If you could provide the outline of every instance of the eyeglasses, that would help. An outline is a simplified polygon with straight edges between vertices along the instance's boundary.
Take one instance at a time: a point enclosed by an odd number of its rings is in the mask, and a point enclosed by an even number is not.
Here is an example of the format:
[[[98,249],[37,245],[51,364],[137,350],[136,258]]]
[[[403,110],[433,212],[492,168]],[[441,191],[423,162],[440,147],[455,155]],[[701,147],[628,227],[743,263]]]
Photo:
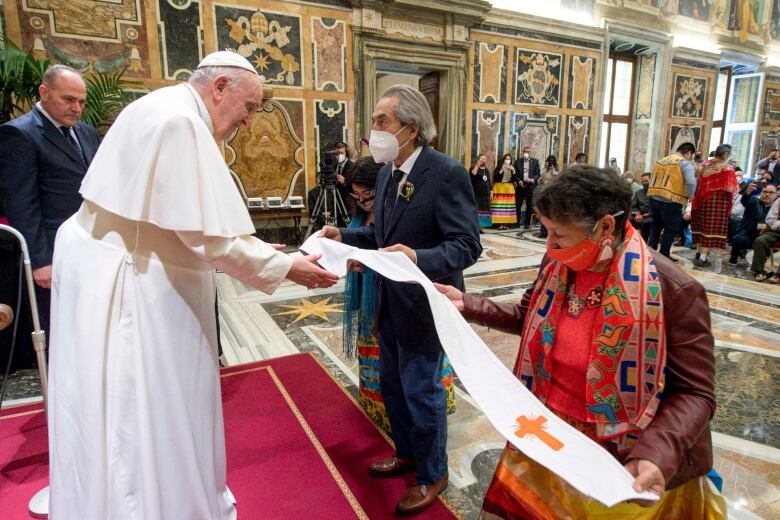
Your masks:
[[[362,192],[364,193],[362,195],[352,192],[348,194],[354,199],[360,201],[366,201],[371,199],[375,197],[375,190],[371,191]]]

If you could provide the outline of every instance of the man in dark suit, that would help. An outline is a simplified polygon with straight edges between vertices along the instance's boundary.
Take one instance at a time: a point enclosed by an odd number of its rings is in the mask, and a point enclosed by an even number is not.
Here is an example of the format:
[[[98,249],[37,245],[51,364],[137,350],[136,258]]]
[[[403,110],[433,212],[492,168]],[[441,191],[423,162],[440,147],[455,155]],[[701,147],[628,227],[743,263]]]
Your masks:
[[[374,223],[367,227],[353,229],[325,227],[320,235],[362,248],[404,252],[431,280],[464,288],[463,270],[476,262],[481,252],[476,206],[467,172],[457,161],[431,148],[429,144],[436,135],[435,124],[426,100],[418,90],[405,85],[396,85],[386,91],[375,107],[370,148],[375,161],[388,163],[379,172],[374,205]],[[416,482],[399,501],[396,512],[403,515],[417,514],[429,507],[448,483],[446,444],[447,437],[446,394],[441,379],[443,352],[424,291],[420,286],[382,279],[379,294],[380,385],[396,448],[395,456],[373,463],[369,469],[371,475],[383,479],[416,470]]]
[[[522,155],[515,161],[516,191],[516,207],[518,222],[520,221],[521,209],[524,201],[526,209],[523,223],[524,229],[529,229],[533,210],[533,194],[540,178],[540,165],[537,159],[530,156],[531,148],[525,145],[522,151]]]
[[[40,100],[32,110],[24,115],[0,126],[0,185],[5,191],[4,206],[10,225],[19,230],[26,240],[30,254],[42,327],[48,332],[48,324],[53,250],[56,233],[60,225],[77,211],[82,202],[79,190],[84,175],[97,150],[99,142],[97,132],[90,126],[79,122],[86,100],[86,87],[80,72],[63,65],[52,65],[46,71],[39,89]]]

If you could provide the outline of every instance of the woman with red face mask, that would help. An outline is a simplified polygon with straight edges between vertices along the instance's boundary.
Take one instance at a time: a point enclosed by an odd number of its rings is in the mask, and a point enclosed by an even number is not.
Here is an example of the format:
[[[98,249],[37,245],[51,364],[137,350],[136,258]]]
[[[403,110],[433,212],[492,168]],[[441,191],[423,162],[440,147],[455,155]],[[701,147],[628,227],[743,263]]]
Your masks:
[[[547,249],[535,282],[518,304],[500,303],[462,293],[453,287],[438,286],[468,320],[522,337],[514,373],[545,405],[611,453],[635,478],[636,491],[651,491],[661,498],[654,505],[627,503],[608,508],[582,494],[508,444],[503,453],[482,507],[485,518],[675,518],[719,518],[718,509],[724,502],[705,475],[712,468],[712,448],[709,424],[715,410],[713,341],[707,299],[702,286],[665,257],[650,249],[627,220],[632,197],[630,186],[611,170],[576,164],[539,188],[533,204],[548,232]]]

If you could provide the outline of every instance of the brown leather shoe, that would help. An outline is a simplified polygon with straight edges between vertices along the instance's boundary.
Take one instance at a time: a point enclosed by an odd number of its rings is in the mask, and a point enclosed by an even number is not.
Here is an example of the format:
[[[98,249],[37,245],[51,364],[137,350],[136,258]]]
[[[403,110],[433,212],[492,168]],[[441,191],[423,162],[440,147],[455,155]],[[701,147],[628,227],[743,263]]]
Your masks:
[[[405,495],[399,502],[396,508],[396,514],[402,516],[409,516],[417,514],[431,507],[439,494],[445,490],[448,484],[448,476],[446,473],[443,478],[437,482],[430,485],[417,485],[407,488]]]
[[[379,478],[391,478],[413,471],[416,465],[414,460],[410,459],[404,459],[393,456],[370,464],[369,469],[369,474],[374,477]]]

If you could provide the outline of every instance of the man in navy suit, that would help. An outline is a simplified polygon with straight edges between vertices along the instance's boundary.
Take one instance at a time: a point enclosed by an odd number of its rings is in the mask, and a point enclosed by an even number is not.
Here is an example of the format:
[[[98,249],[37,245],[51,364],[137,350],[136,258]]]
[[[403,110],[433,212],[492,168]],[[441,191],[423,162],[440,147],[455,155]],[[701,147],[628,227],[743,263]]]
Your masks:
[[[362,248],[404,252],[431,280],[464,288],[463,270],[475,263],[481,253],[476,206],[468,174],[458,162],[428,146],[436,134],[435,124],[426,100],[418,90],[405,85],[396,85],[387,90],[377,104],[372,116],[373,126],[369,147],[375,161],[388,163],[379,172],[374,205],[375,219],[371,226],[354,229],[325,227],[320,235]],[[419,286],[381,279],[379,294],[380,385],[396,449],[395,456],[373,463],[369,469],[371,475],[383,479],[416,470],[416,484],[408,489],[397,505],[397,514],[410,515],[426,510],[446,487],[448,480],[446,445],[447,441],[446,394],[441,379],[443,352],[424,291]]]
[[[47,70],[39,87],[40,100],[31,111],[0,126],[0,185],[5,191],[4,206],[9,223],[25,237],[30,253],[42,326],[48,332],[48,323],[54,240],[59,226],[78,210],[82,202],[79,190],[83,178],[99,144],[98,135],[92,127],[79,122],[86,100],[86,87],[80,72],[63,65],[52,65]]]
[[[533,208],[533,194],[540,178],[540,165],[537,159],[530,156],[531,148],[525,145],[522,150],[522,154],[515,162],[516,188],[516,210],[519,224],[523,202],[525,202],[526,209],[524,217],[524,229],[529,229],[530,225]],[[521,231],[518,235],[523,235]]]

